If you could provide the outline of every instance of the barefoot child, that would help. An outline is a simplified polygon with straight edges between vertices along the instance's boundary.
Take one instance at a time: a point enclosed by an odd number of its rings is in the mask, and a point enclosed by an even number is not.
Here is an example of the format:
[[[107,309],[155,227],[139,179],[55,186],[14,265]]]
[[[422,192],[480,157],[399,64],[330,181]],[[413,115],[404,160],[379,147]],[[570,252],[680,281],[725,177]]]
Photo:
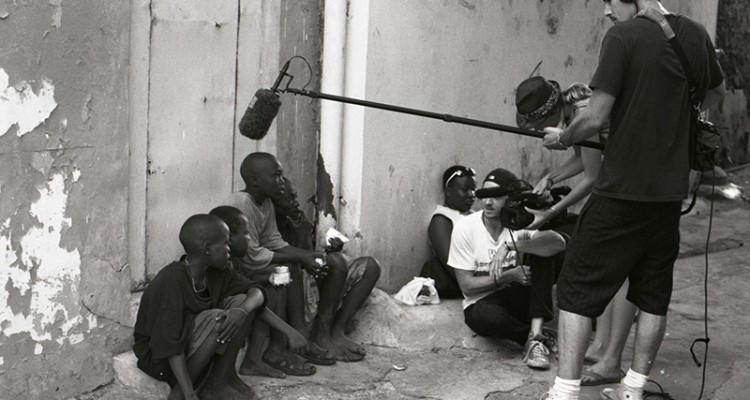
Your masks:
[[[352,362],[362,360],[366,353],[363,347],[349,339],[345,334],[346,329],[355,313],[362,305],[370,294],[380,275],[380,265],[373,257],[361,257],[351,260],[341,252],[345,243],[337,238],[332,238],[325,248],[327,256],[328,270],[324,280],[320,275],[313,274],[320,293],[317,305],[317,314],[312,322],[310,339],[320,347],[324,349],[338,361]],[[285,241],[296,247],[309,250],[313,249],[312,238],[313,227],[299,208],[296,191],[291,181],[285,177],[283,194],[273,197],[278,229]],[[290,297],[291,306],[304,311],[306,296],[299,295]],[[290,289],[302,292],[302,286],[292,282]]]
[[[232,206],[240,210],[248,218],[250,229],[247,254],[238,260],[243,272],[251,275],[256,282],[266,281],[277,265],[289,266],[292,280],[287,305],[287,321],[298,331],[307,335],[302,307],[292,307],[299,302],[293,298],[303,295],[293,287],[301,281],[300,267],[320,276],[325,275],[325,253],[291,247],[281,236],[276,225],[275,213],[271,199],[282,191],[283,175],[282,166],[272,154],[257,152],[248,155],[241,164],[240,173],[246,186],[244,190],[233,193],[224,201],[224,205]],[[298,353],[313,363],[321,365],[329,365],[336,362],[331,356],[312,342]],[[275,368],[299,375],[300,366],[304,366],[304,362],[295,355],[296,360],[290,359],[273,360],[266,356],[265,362]]]
[[[178,236],[186,253],[180,260],[164,267],[149,284],[142,297],[134,330],[134,352],[138,360],[138,367],[154,378],[168,382],[172,388],[168,399],[198,399],[197,387],[201,385],[201,399],[238,399],[255,397],[253,391],[236,374],[234,365],[238,351],[248,333],[254,316],[259,312],[261,318],[275,324],[279,320],[264,308],[265,295],[258,285],[238,276],[227,269],[229,258],[229,229],[218,217],[202,214],[189,217],[182,227]],[[296,344],[304,345],[304,338],[294,338]]]
[[[252,328],[247,346],[247,351],[239,369],[240,375],[257,375],[278,378],[285,378],[286,374],[302,376],[310,375],[316,372],[315,367],[305,362],[290,351],[287,345],[287,336],[283,330],[277,329],[269,330],[269,325],[259,320]],[[256,281],[262,286],[266,294],[267,308],[284,320],[286,318],[287,294],[287,285],[272,285],[269,281],[270,275],[252,274],[243,269],[239,259],[247,253],[250,230],[248,218],[238,209],[231,206],[220,206],[211,210],[210,214],[221,218],[228,226],[230,230],[230,267],[237,273],[246,277],[251,280]],[[287,330],[293,330],[295,335],[302,335],[289,325],[282,321]],[[271,364],[281,367],[281,370],[269,365],[263,358],[270,360]]]

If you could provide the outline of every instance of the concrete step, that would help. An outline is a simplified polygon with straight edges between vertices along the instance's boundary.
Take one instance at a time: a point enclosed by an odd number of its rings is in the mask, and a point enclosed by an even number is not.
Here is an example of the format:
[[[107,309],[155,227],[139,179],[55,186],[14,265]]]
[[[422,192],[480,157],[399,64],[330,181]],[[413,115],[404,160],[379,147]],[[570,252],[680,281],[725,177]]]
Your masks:
[[[170,388],[167,383],[159,381],[149,376],[137,367],[137,359],[132,351],[116,355],[113,359],[113,365],[115,373],[115,379],[121,385],[135,389],[151,397],[166,399],[169,396]]]
[[[508,341],[478,336],[465,325],[461,301],[457,299],[445,300],[436,305],[409,306],[403,305],[381,290],[375,288],[364,306],[358,311],[353,320],[355,329],[351,336],[354,340],[368,345],[395,348],[407,351],[434,351],[440,349],[449,349],[462,348],[485,351],[511,350],[519,346]],[[113,360],[116,380],[121,385],[137,390],[150,398],[166,398],[170,391],[168,384],[154,379],[138,369],[136,356],[132,351],[116,355]],[[136,312],[139,296],[131,299]]]
[[[418,351],[439,349],[462,348],[486,351],[493,351],[516,345],[509,341],[478,336],[464,322],[462,303],[460,299],[441,300],[440,304],[434,305],[406,306],[396,301],[393,297],[378,289],[374,289],[366,304],[354,317],[355,329],[352,339],[366,344]]]

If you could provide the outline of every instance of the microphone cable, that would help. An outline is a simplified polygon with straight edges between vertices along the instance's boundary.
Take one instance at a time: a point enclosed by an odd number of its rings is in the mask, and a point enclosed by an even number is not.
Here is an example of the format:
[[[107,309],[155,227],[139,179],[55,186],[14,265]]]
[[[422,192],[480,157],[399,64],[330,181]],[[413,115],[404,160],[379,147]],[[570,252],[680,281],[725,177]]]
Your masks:
[[[704,251],[704,280],[703,284],[704,298],[704,316],[703,320],[705,337],[701,338],[696,338],[692,343],[689,349],[694,362],[696,366],[701,368],[701,388],[698,396],[698,400],[702,398],[705,389],[707,366],[707,362],[710,338],[709,337],[708,314],[708,271],[709,263],[708,258],[713,219],[714,203],[716,179],[716,173],[715,168],[712,163],[712,173],[711,190],[709,206],[709,216],[708,229]],[[703,363],[699,362],[694,350],[695,345],[699,343],[705,343],[705,350],[703,356]],[[699,182],[700,186],[700,180],[703,176],[703,171],[701,171]],[[697,194],[698,187],[693,195]],[[694,197],[693,203],[696,201]]]

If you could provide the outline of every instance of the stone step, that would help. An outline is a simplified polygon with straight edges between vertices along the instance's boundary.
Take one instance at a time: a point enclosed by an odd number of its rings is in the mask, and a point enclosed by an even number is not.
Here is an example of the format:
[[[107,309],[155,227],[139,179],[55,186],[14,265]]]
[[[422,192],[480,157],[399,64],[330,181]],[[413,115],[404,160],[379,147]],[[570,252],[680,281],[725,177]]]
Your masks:
[[[170,391],[170,387],[167,383],[159,381],[149,376],[137,367],[137,359],[132,351],[116,355],[113,359],[113,365],[115,373],[115,379],[121,385],[135,389],[144,394],[145,396],[164,399],[168,397]]]
[[[516,345],[508,341],[477,336],[464,322],[461,299],[442,300],[440,304],[434,305],[409,306],[399,303],[391,296],[379,289],[374,289],[364,306],[353,318],[355,330],[351,335],[352,339],[365,344],[419,352],[439,349],[462,348],[486,351],[508,350]],[[143,394],[144,398],[166,398],[170,390],[169,385],[152,378],[138,369],[136,355],[131,351],[115,356],[113,360],[116,380],[121,385],[134,389]],[[140,297],[135,295],[131,300],[135,315]],[[245,351],[240,351],[239,360]]]

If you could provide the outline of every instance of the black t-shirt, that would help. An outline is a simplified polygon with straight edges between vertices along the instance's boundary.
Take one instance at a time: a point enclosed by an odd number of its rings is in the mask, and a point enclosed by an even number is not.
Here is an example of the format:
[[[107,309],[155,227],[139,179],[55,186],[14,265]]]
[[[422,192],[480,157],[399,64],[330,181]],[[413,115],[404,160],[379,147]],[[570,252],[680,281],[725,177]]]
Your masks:
[[[222,308],[222,302],[226,297],[244,293],[259,285],[227,269],[207,268],[206,275],[208,297],[204,290],[199,296],[194,290],[192,280],[184,263],[174,262],[162,269],[148,285],[142,296],[134,329],[134,352],[138,360],[138,367],[159,380],[168,380],[169,377],[158,375],[168,366],[167,359],[172,356],[182,354],[186,349],[188,336],[192,330],[195,316],[201,312],[216,308]]]
[[[609,29],[603,40],[598,67],[590,85],[595,90],[601,90],[616,97],[611,114],[611,126],[602,166],[593,190],[597,195],[624,200],[653,202],[680,201],[687,195],[689,170],[688,147],[690,115],[689,87],[680,62],[659,25],[645,18],[638,17],[618,24]],[[699,87],[700,98],[704,96],[707,90],[717,87],[724,79],[709,37],[703,26],[683,16],[668,15],[667,18],[690,62]]]

